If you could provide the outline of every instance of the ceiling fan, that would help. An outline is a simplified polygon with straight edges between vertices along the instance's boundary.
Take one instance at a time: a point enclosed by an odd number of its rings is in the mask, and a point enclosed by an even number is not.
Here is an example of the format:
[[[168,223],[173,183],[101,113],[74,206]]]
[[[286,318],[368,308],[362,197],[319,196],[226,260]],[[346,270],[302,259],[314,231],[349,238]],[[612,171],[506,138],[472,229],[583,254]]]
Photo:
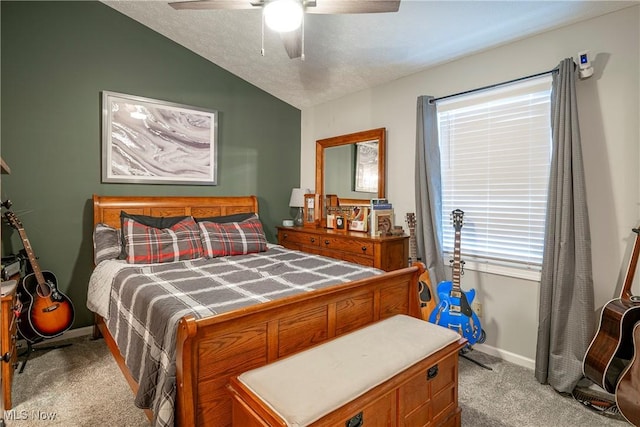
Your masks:
[[[215,9],[263,9],[263,29],[265,23],[273,30],[279,32],[285,48],[290,58],[294,59],[300,57],[304,60],[304,13],[327,14],[350,14],[398,12],[400,0],[190,0],[168,3],[175,9],[179,10],[194,9],[198,10]]]

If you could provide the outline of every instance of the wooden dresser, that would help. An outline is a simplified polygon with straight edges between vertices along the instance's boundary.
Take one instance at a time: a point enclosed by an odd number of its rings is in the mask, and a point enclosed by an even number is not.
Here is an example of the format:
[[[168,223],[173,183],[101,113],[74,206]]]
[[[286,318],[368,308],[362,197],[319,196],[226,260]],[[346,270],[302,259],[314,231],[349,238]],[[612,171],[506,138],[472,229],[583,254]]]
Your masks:
[[[401,236],[373,237],[366,233],[350,231],[344,231],[331,229],[298,227],[289,227],[279,226],[278,231],[278,243],[287,248],[325,256],[343,260],[388,271],[394,270],[408,266],[408,247],[409,237],[405,235]]]
[[[0,304],[1,304],[0,341],[0,357],[2,357],[1,367],[2,389],[2,397],[4,404],[4,409],[8,410],[12,408],[11,395],[12,381],[15,368],[17,365],[17,351],[16,347],[17,335],[17,321],[14,310],[17,304],[16,291],[16,285],[7,288],[3,287]]]

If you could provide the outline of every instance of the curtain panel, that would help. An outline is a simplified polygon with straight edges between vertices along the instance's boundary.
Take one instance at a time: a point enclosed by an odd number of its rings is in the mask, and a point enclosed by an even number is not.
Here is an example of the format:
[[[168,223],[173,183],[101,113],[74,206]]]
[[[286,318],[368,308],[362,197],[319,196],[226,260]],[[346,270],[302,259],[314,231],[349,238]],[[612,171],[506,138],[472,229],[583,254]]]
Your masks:
[[[552,137],[552,156],[545,230],[545,241],[540,289],[539,322],[536,354],[535,377],[541,383],[550,385],[559,392],[570,393],[582,377],[582,361],[594,332],[594,296],[592,275],[590,230],[586,199],[586,194],[575,85],[576,75],[575,65],[571,57],[562,61],[553,77],[551,107]]]
[[[418,253],[427,269],[431,282],[435,285],[446,279],[444,268],[442,242],[442,210],[441,196],[442,198],[440,155],[436,106],[433,100],[434,96],[419,96],[417,102],[417,115],[415,179],[416,219],[416,241]]]

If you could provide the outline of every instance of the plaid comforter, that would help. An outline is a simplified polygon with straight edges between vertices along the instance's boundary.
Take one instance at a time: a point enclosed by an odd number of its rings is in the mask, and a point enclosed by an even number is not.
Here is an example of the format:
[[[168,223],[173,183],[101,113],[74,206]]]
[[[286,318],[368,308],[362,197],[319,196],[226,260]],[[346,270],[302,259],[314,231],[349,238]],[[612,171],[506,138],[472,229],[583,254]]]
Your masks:
[[[138,407],[151,408],[154,414],[153,424],[159,426],[172,426],[174,422],[174,403],[176,390],[175,341],[178,321],[185,315],[192,314],[199,319],[254,304],[380,274],[380,270],[278,247],[274,247],[263,253],[236,256],[127,267],[117,273],[112,282],[107,325],[119,348],[131,373],[140,386],[135,402]]]

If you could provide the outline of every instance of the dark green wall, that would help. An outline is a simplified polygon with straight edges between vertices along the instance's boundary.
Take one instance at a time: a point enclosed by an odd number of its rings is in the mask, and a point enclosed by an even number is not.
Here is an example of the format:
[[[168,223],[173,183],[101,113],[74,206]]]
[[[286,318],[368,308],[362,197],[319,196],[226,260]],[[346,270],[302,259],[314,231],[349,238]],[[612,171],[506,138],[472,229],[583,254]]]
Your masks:
[[[1,1],[1,154],[13,172],[2,177],[2,199],[12,199],[14,212],[21,219],[42,269],[51,271],[57,276],[60,289],[73,300],[77,313],[74,327],[89,326],[93,318],[86,308],[86,289],[92,266],[92,194],[117,195],[258,195],[260,214],[270,241],[275,241],[275,226],[290,215],[288,204],[291,188],[299,186],[300,130],[300,111],[101,3],[95,2],[19,2]],[[101,184],[101,114],[100,93],[103,89],[218,110],[218,186]],[[15,231],[2,226],[3,255],[23,248]]]

